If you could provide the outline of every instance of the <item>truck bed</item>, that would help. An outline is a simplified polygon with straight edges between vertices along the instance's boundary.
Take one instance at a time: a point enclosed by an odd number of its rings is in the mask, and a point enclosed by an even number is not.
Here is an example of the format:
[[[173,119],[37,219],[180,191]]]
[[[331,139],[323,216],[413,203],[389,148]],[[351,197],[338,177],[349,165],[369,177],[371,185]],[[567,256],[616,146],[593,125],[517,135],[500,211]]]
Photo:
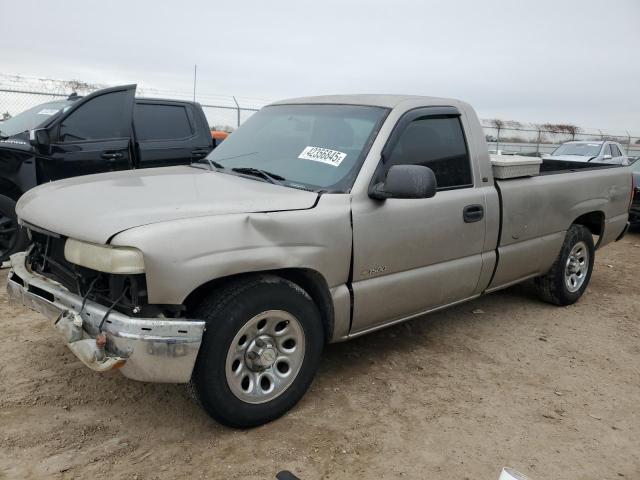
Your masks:
[[[500,231],[497,242],[497,266],[487,291],[495,290],[518,282],[525,278],[541,275],[548,271],[559,252],[568,228],[579,217],[591,212],[589,220],[591,232],[599,236],[598,247],[616,240],[627,224],[631,182],[631,176],[628,168],[616,165],[544,160],[540,176],[496,181],[500,208]]]

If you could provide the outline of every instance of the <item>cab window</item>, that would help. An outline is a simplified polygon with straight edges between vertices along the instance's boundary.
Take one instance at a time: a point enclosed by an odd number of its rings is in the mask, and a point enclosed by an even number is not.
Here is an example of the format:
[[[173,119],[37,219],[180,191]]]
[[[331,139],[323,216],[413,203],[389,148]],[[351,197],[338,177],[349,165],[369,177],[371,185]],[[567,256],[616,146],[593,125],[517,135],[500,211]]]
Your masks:
[[[131,128],[129,114],[129,94],[125,91],[119,91],[99,96],[80,106],[61,122],[59,133],[59,141],[64,143],[81,141],[113,139],[129,137]]]
[[[442,190],[471,187],[473,182],[469,155],[461,123],[459,117],[433,117],[419,118],[409,123],[398,139],[385,165],[385,174],[392,165],[421,165],[431,168],[434,172],[437,180],[438,190]]]
[[[142,141],[151,140],[170,140],[181,139],[189,137],[194,133],[185,106],[181,105],[147,104],[144,103],[140,104],[136,104],[134,110],[134,121],[137,139]]]

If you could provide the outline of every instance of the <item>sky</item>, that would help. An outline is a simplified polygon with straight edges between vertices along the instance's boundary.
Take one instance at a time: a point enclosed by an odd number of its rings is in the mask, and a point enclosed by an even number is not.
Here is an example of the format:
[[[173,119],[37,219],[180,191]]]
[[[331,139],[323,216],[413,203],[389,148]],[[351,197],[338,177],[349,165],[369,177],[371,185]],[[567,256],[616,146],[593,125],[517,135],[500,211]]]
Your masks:
[[[513,119],[525,122],[571,123],[586,127],[640,134],[640,0],[472,0],[424,1],[334,0],[210,1],[92,0],[56,2],[0,0],[0,73],[110,84],[134,83],[164,90],[188,92],[193,88],[194,63],[198,66],[197,91],[203,95],[230,95],[267,101],[299,96],[341,93],[394,93],[453,97],[470,102],[483,118]]]

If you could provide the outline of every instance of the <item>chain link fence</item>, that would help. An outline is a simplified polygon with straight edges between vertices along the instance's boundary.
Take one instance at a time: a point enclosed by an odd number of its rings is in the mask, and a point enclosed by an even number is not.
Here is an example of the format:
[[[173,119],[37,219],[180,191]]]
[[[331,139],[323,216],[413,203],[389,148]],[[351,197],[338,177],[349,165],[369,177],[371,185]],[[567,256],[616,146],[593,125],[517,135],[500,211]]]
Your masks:
[[[34,79],[26,77],[4,75],[0,74],[0,121],[43,103],[67,98],[70,94],[74,92],[82,96],[102,88],[107,88],[109,85],[93,84],[76,81],[65,81],[42,79]],[[211,128],[232,131],[268,102],[264,100],[220,95],[197,94],[194,99],[201,104]],[[142,87],[138,87],[135,92],[138,97],[194,100],[193,94]]]
[[[536,156],[550,153],[559,145],[568,141],[601,141],[606,140],[618,142],[629,156],[640,156],[640,136],[634,135],[628,132],[618,132],[614,133],[593,129],[583,129],[574,125],[556,124],[524,124],[519,122],[495,120],[481,120],[489,148],[492,153],[499,151],[503,153]]]
[[[495,119],[481,121],[490,151],[504,153],[536,156],[552,152],[559,144],[573,140],[599,141],[610,140],[620,143],[629,156],[640,156],[640,136],[620,132],[614,133],[597,130],[588,130],[572,125],[550,124],[529,124]],[[45,102],[63,99],[73,92],[83,95],[108,86],[77,81],[63,81],[4,75],[0,74],[0,120],[16,114]],[[232,131],[268,102],[264,100],[217,95],[196,94],[195,98],[202,106],[211,128]],[[177,92],[138,87],[136,94],[143,97],[193,100],[193,95]]]
[[[259,109],[262,105],[243,106],[235,103],[232,98],[230,102],[204,103],[199,98],[195,99],[200,102],[209,124],[212,128],[232,131]],[[67,98],[71,92],[63,94],[57,93],[0,88],[0,121],[43,103]],[[137,91],[137,96],[156,98],[166,98],[192,100],[184,95],[174,94],[161,95],[154,92]],[[90,93],[76,92],[80,95]]]

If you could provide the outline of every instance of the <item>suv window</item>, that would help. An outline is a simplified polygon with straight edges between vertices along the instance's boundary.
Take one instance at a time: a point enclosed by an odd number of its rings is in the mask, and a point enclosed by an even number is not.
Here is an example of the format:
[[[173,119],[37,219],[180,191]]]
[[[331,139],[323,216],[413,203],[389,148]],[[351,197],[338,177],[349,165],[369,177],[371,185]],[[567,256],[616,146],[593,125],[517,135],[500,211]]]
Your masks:
[[[603,155],[609,155],[613,156],[611,146],[611,144],[607,144],[604,151]]]
[[[385,166],[385,174],[392,165],[406,164],[427,166],[433,170],[436,177],[439,190],[472,186],[472,175],[470,161],[461,123],[458,117],[428,117],[417,119],[410,123],[402,133],[397,141]]]
[[[622,156],[622,155],[619,149],[616,144],[612,144],[610,145],[611,147],[612,155],[613,157],[617,157]]]
[[[137,140],[164,140],[185,138],[191,136],[193,132],[185,106],[179,105],[145,104],[136,104],[134,110],[134,122]]]
[[[58,139],[62,142],[69,142],[89,140],[97,140],[128,137],[130,132],[129,107],[129,94],[125,90],[102,95],[95,98],[82,105],[61,122]]]

